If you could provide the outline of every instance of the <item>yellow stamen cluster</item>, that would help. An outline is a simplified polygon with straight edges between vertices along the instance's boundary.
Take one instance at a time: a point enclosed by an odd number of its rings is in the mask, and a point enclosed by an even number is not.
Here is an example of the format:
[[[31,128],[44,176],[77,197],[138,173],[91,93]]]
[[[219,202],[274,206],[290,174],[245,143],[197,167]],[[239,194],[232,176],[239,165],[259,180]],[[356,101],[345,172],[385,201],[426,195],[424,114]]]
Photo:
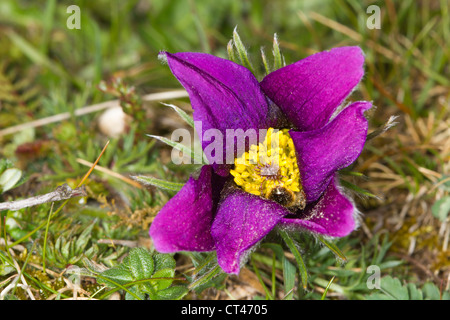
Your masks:
[[[277,130],[269,128],[263,143],[250,146],[249,151],[236,158],[234,168],[230,171],[234,178],[235,183],[249,193],[267,198],[275,187],[282,187],[290,190],[294,192],[300,192],[302,188],[299,169],[297,163],[295,148],[291,137],[289,136],[288,129]]]

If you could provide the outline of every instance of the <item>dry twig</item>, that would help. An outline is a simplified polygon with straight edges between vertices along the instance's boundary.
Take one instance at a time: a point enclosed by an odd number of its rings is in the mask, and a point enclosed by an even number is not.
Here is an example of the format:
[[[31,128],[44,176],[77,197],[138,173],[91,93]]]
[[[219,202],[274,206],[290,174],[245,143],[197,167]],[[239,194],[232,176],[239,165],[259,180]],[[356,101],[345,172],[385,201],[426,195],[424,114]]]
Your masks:
[[[73,197],[84,196],[88,196],[84,186],[79,187],[74,189],[70,188],[66,183],[62,185],[57,187],[56,190],[46,194],[33,197],[27,199],[0,203],[0,211],[5,210],[13,210],[11,211],[19,210],[23,208],[34,206],[45,203],[69,199]]]

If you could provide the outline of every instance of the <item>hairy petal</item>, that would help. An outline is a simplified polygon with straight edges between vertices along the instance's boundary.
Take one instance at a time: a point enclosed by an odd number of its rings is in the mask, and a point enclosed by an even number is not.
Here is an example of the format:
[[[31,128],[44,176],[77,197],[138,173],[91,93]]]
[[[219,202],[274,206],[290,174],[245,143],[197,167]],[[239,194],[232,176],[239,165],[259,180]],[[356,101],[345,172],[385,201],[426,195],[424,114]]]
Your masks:
[[[364,56],[362,50],[358,47],[342,47],[317,53],[295,63],[274,71],[265,77],[261,83],[261,87],[267,96],[278,105],[299,131],[304,131],[318,129],[326,124],[336,109],[352,91],[360,81],[363,75]]]
[[[217,213],[211,230],[216,246],[218,262],[222,269],[227,273],[239,274],[240,269],[240,265],[247,251],[257,243],[272,230],[283,217],[290,213],[288,210],[276,203],[245,192],[240,189],[235,189],[228,195],[224,199],[219,205]]]
[[[172,72],[188,92],[194,112],[193,116],[195,121],[203,123],[201,127],[195,126],[202,138],[205,131],[211,129],[218,129],[226,138],[226,129],[263,129],[275,125],[277,121],[276,108],[272,107],[270,103],[263,93],[254,75],[246,68],[231,61],[203,53],[179,53],[171,54],[163,51]],[[229,166],[220,166],[213,164],[217,172],[224,176],[228,174]],[[223,142],[223,164],[226,159],[226,143]],[[203,150],[211,142],[202,140]]]
[[[211,166],[203,166],[197,180],[191,177],[183,187],[161,210],[155,218],[150,227],[150,235],[157,251],[164,253],[183,251],[210,251],[214,249],[214,243],[210,231],[213,218],[213,210],[214,206],[213,199],[214,194],[211,182],[213,175]]]
[[[355,208],[352,202],[344,195],[340,191],[336,177],[330,182],[321,198],[316,202],[307,206],[300,216],[303,218],[283,218],[280,222],[280,226],[292,228],[298,228],[333,237],[342,237],[347,235],[354,230],[356,226],[355,219]]]
[[[348,166],[356,160],[362,151],[366,140],[368,125],[367,119],[364,116],[364,111],[371,107],[371,102],[355,102],[339,113],[332,121],[322,128],[311,131],[300,132],[290,131],[297,153],[297,158],[301,176],[303,188],[308,202],[317,200],[327,187],[335,172]]]

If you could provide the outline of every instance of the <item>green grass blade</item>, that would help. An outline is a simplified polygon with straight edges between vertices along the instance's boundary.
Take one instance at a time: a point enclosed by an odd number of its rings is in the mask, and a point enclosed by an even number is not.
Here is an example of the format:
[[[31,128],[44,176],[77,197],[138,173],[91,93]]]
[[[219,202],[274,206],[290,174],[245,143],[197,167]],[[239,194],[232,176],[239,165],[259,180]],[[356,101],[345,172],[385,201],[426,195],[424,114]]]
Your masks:
[[[255,72],[250,62],[247,51],[245,48],[244,44],[243,44],[237,31],[237,27],[236,27],[233,32],[233,38],[234,44],[238,53],[238,55],[244,67],[248,68],[255,76]]]
[[[161,102],[161,104],[162,104],[171,108],[179,114],[180,116],[190,127],[194,128],[194,121],[192,117],[188,115],[185,111],[178,107],[174,105]]]
[[[184,185],[184,183],[180,183],[172,182],[155,178],[154,177],[142,176],[132,176],[131,178],[137,181],[146,185],[152,185],[159,188],[168,190],[173,191],[179,191]]]
[[[279,46],[278,38],[277,34],[274,34],[273,45],[274,64],[274,70],[280,69],[283,65],[283,60]]]
[[[266,75],[270,73],[270,68],[268,64],[267,58],[263,49],[262,47],[261,50],[261,54],[262,60],[264,67]]]
[[[266,294],[266,299],[273,300],[274,300],[274,298],[270,291],[265,284],[261,276],[258,268],[257,268],[253,258],[251,260],[253,269],[258,279],[264,290]]]
[[[321,300],[325,300],[327,293],[331,285],[335,278],[335,277],[334,275],[328,283],[323,294],[321,298]]]
[[[307,286],[307,279],[308,279],[306,267],[304,263],[303,259],[293,240],[286,231],[279,229],[279,232],[284,241],[291,251],[295,258],[297,262],[302,282],[302,285],[305,290]]]
[[[176,142],[173,141],[165,137],[158,136],[154,135],[146,135],[148,136],[156,139],[161,141],[174,148],[177,150],[181,151],[184,155],[190,155],[190,158],[193,163],[198,164],[202,164],[203,162],[203,154],[199,154],[195,152],[195,148],[193,149],[190,148],[180,143]]]
[[[345,256],[337,246],[333,243],[327,240],[326,240],[321,236],[317,236],[318,240],[321,242],[331,250],[331,251],[345,262],[347,262],[347,258]]]
[[[227,45],[227,49],[229,60],[234,61],[232,62],[238,63],[238,61],[234,51],[233,40],[230,40]]]

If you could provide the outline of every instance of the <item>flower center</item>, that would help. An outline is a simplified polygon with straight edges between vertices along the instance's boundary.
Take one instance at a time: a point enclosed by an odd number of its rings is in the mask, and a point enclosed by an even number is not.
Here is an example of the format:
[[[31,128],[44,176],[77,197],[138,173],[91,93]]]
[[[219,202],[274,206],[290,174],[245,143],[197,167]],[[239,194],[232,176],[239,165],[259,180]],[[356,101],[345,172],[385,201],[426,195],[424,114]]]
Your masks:
[[[236,158],[234,167],[230,172],[234,177],[235,183],[247,192],[276,202],[286,207],[291,210],[302,209],[305,207],[306,203],[305,195],[301,183],[300,172],[298,167],[295,150],[292,138],[289,136],[288,129],[277,130],[270,127],[263,142],[256,145],[251,145],[248,152],[243,153],[240,157]]]

